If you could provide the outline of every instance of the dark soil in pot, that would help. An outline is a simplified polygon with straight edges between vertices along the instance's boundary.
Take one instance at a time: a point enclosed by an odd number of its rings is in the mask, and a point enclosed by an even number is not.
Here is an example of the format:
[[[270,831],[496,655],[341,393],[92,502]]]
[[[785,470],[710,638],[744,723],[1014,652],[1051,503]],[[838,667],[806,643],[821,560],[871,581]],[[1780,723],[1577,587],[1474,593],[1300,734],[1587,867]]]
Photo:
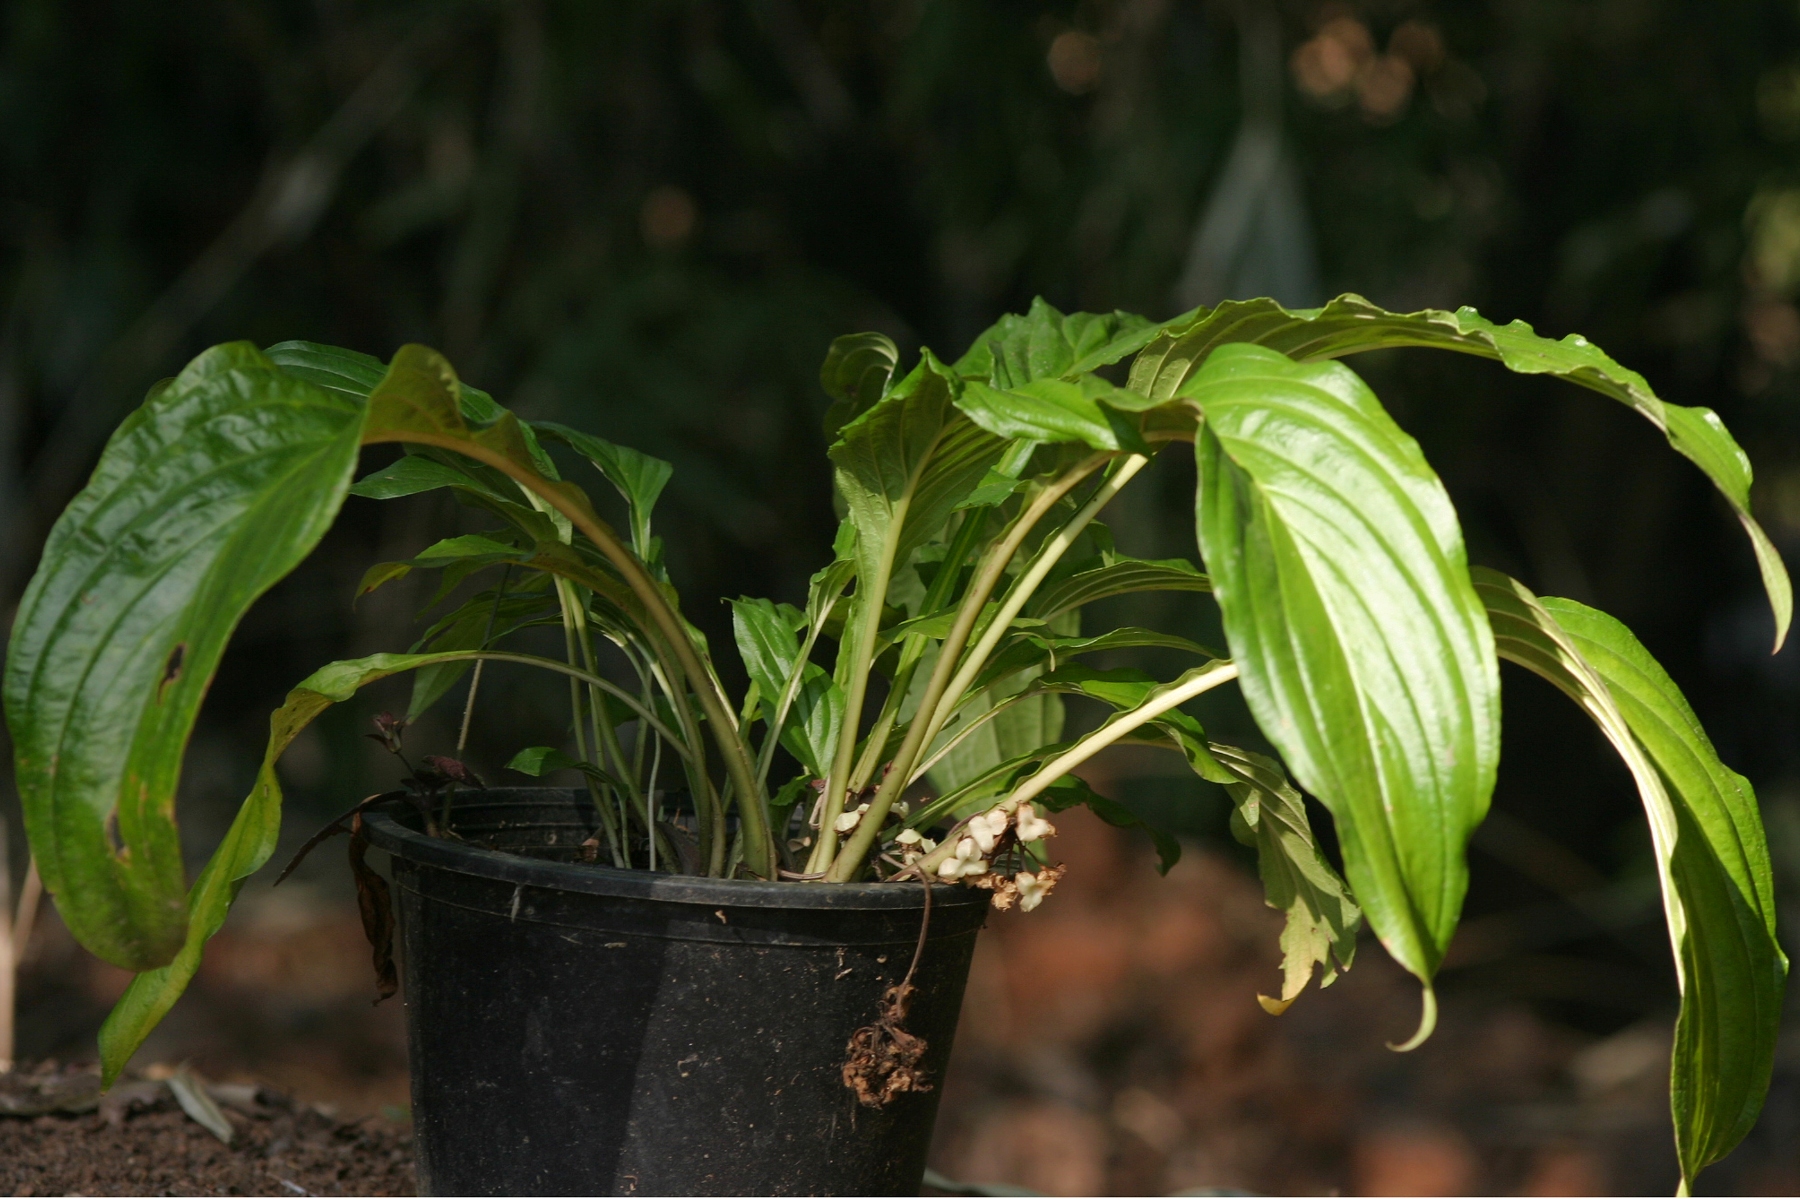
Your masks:
[[[451,823],[461,840],[426,837],[408,808],[370,814],[367,832],[393,859],[409,1031],[417,1166],[421,1193],[432,1194],[919,1194],[939,1091],[905,1091],[880,1108],[860,1106],[842,1070],[853,1033],[876,1022],[884,993],[905,976],[917,945],[926,895],[920,884],[835,885],[725,881],[602,868],[574,861],[594,828],[585,792],[551,789],[497,789],[459,796]],[[975,939],[988,907],[988,893],[934,885],[929,930],[904,1028],[927,1044],[921,1066],[935,1084],[948,1060]]]

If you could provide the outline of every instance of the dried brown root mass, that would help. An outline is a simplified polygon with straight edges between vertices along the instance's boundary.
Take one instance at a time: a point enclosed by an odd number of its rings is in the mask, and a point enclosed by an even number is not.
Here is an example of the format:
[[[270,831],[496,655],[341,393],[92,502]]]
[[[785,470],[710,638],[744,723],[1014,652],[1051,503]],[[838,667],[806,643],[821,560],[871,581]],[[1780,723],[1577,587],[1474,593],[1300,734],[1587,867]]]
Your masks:
[[[928,1075],[919,1065],[928,1048],[927,1041],[908,1032],[902,1026],[916,988],[904,982],[889,988],[882,998],[877,1022],[857,1030],[850,1039],[842,1072],[844,1085],[855,1092],[860,1105],[880,1109],[901,1093],[930,1091],[932,1087]]]

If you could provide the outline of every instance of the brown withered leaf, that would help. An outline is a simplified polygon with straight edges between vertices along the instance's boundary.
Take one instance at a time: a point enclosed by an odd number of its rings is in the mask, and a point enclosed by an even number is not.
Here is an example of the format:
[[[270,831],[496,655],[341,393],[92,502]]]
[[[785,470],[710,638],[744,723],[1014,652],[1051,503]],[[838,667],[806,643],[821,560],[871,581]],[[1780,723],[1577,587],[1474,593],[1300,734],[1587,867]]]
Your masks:
[[[355,883],[363,927],[372,950],[372,959],[377,978],[377,1004],[393,995],[399,988],[393,955],[394,919],[388,882],[366,862],[366,852],[370,844],[362,812],[358,811],[352,819],[348,857]]]
[[[966,885],[993,891],[992,905],[996,910],[1005,911],[1013,907],[1019,896],[1018,886],[1012,878],[998,872],[991,872],[983,876],[962,880]]]

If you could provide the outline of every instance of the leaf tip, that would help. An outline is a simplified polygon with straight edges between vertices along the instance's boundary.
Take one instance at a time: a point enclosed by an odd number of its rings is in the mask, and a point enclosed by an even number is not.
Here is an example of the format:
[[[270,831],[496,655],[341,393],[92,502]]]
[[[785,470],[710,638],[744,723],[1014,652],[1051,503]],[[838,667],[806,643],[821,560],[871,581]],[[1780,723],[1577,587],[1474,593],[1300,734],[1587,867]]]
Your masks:
[[[1283,999],[1279,999],[1259,993],[1256,998],[1263,1010],[1273,1016],[1279,1016],[1289,1009],[1297,997]]]
[[[1397,1053],[1406,1053],[1416,1049],[1426,1041],[1434,1031],[1438,1013],[1438,1007],[1434,989],[1428,982],[1422,986],[1422,1009],[1420,1023],[1413,1035],[1405,1042],[1400,1044],[1387,1043],[1387,1048]]]

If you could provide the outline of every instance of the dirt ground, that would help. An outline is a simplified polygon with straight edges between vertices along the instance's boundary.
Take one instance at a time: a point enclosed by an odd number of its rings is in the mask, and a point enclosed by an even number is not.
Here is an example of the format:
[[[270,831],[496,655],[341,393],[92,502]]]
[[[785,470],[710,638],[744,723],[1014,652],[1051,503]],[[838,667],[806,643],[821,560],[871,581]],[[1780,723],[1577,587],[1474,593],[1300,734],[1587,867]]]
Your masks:
[[[1327,991],[1310,990],[1281,1018],[1267,1016],[1254,997],[1277,986],[1279,917],[1264,906],[1256,879],[1230,858],[1195,847],[1166,879],[1151,868],[1146,847],[1072,812],[1058,841],[1071,868],[1059,892],[1034,913],[995,913],[980,943],[934,1142],[932,1166],[950,1180],[1010,1185],[1048,1194],[1167,1194],[1193,1189],[1237,1189],[1264,1194],[1435,1195],[1671,1194],[1676,1181],[1666,1096],[1670,1013],[1655,1006],[1603,1037],[1559,1023],[1499,981],[1447,970],[1439,1032],[1415,1054],[1394,1055],[1383,1044],[1409,1034],[1417,1020],[1418,990],[1366,939],[1354,969]],[[92,1116],[0,1120],[0,1191],[105,1193],[385,1194],[410,1188],[405,1145],[407,1090],[403,1015],[396,1001],[374,1006],[372,971],[340,860],[295,887],[252,880],[234,917],[209,948],[199,979],[136,1061],[191,1065],[213,1081],[269,1086],[297,1103],[237,1116],[241,1138],[231,1151],[170,1106],[137,1115],[115,1130]],[[27,1056],[93,1057],[93,1034],[125,977],[76,949],[52,918],[40,928],[22,985],[21,1048]],[[1700,1179],[1701,1194],[1800,1194],[1800,1041],[1787,1040],[1763,1123],[1739,1151]],[[1521,973],[1536,960],[1507,960]]]
[[[217,1109],[232,1128],[229,1145],[185,1114],[166,1085],[139,1079],[126,1081],[93,1111],[0,1117],[0,1195],[187,1196],[411,1195],[414,1191],[409,1131],[406,1124],[376,1116],[345,1120],[326,1109],[263,1088],[245,1087]],[[89,1079],[96,1092],[98,1079],[80,1068],[59,1070],[51,1063],[37,1067],[59,1081]],[[91,1091],[64,1107],[83,1108],[94,1103]]]

